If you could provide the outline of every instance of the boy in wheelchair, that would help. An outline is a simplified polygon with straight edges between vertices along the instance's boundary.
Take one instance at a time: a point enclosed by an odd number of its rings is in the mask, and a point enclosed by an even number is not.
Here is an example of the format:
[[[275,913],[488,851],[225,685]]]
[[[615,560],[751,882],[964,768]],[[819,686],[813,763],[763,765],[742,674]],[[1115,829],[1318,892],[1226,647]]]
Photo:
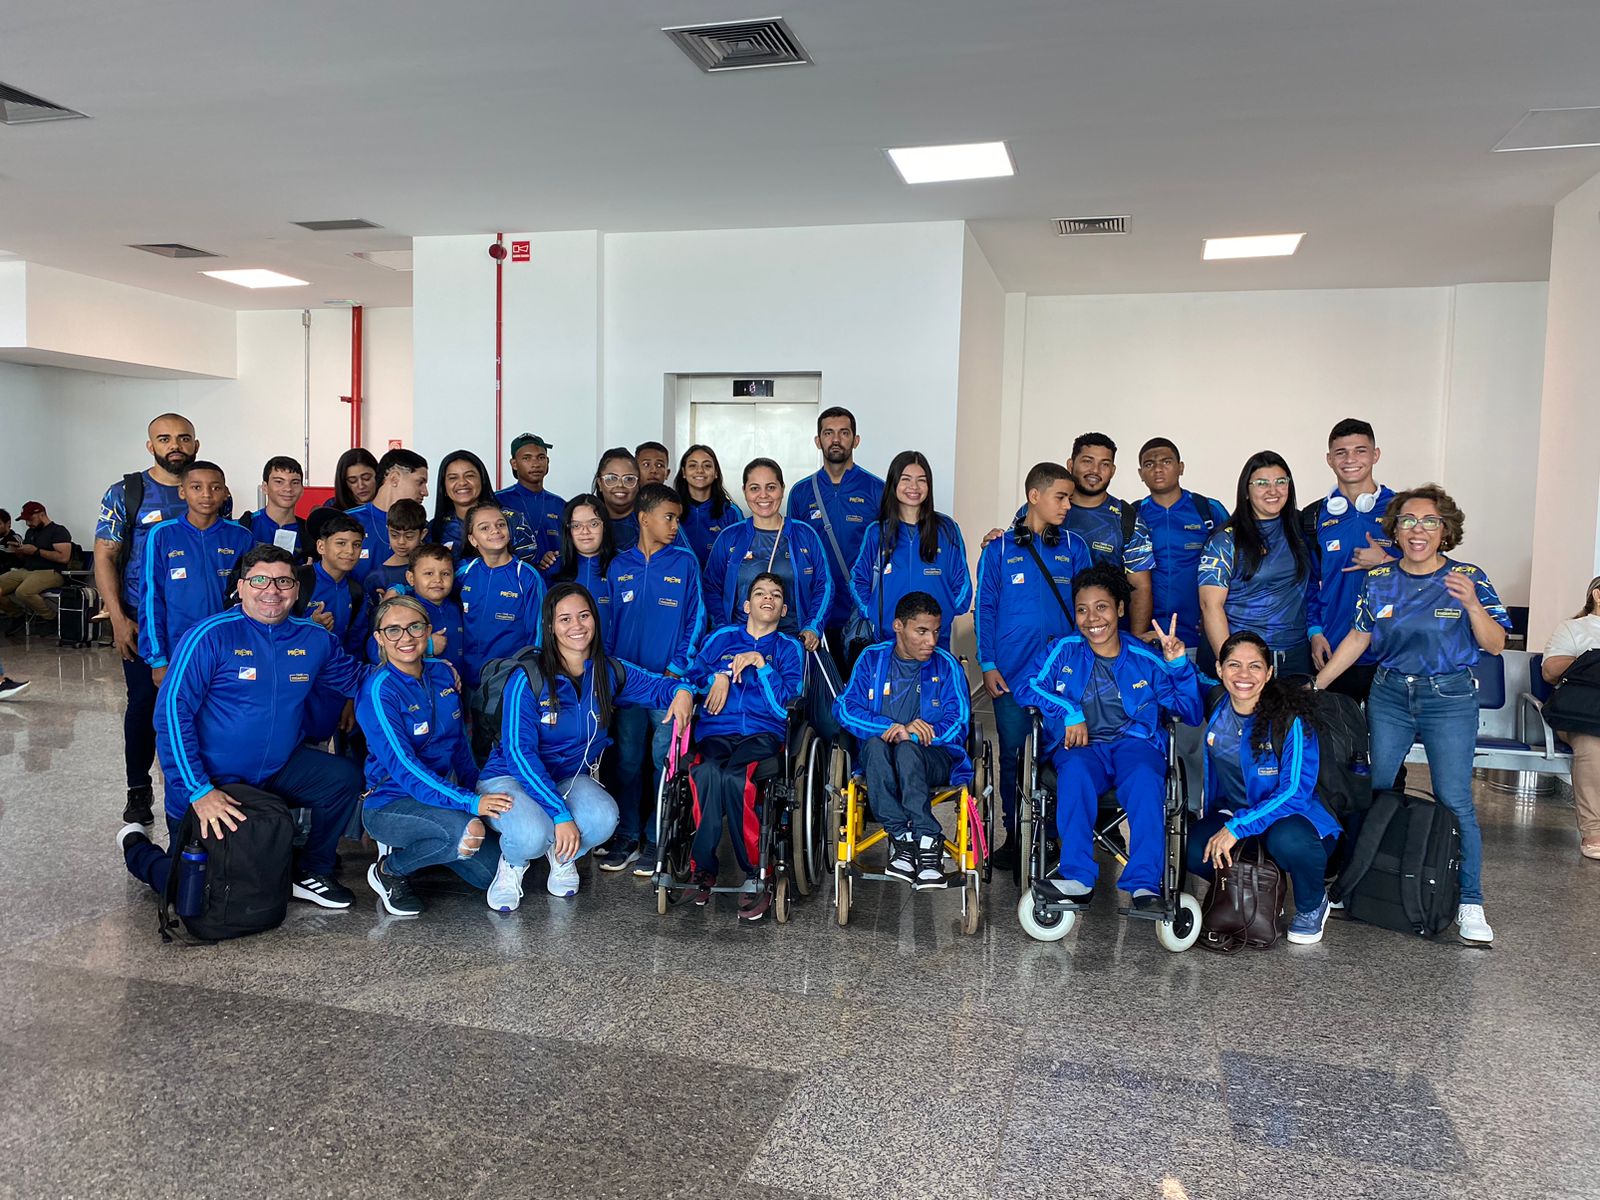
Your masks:
[[[1086,904],[1099,877],[1092,846],[1098,798],[1113,787],[1129,827],[1128,862],[1118,883],[1132,895],[1134,909],[1141,912],[1159,906],[1163,864],[1166,755],[1160,718],[1164,709],[1186,724],[1198,724],[1204,716],[1196,673],[1174,628],[1152,627],[1160,654],[1138,639],[1121,635],[1118,624],[1132,593],[1124,571],[1099,563],[1075,575],[1072,585],[1078,633],[1043,648],[1026,670],[1021,702],[1038,707],[1041,717],[1040,752],[1056,769],[1056,823],[1060,841],[1060,879],[1038,880],[1035,885],[1048,900]]]
[[[725,827],[729,831],[735,859],[749,881],[759,877],[761,828],[756,773],[760,763],[781,754],[789,717],[788,708],[801,694],[804,677],[803,652],[798,640],[777,631],[786,609],[784,587],[778,575],[764,572],[754,577],[745,604],[746,624],[723,626],[707,636],[691,669],[690,682],[705,695],[697,725],[696,760],[691,769],[697,823],[690,854],[696,889],[692,896],[697,905],[707,904],[718,877],[718,850]],[[770,904],[770,888],[741,895],[740,918],[758,921]]]
[[[935,791],[970,777],[973,769],[965,748],[970,712],[966,676],[956,658],[938,646],[943,610],[930,594],[918,591],[902,596],[893,614],[894,641],[871,645],[862,652],[835,710],[841,725],[859,740],[859,762],[870,805],[892,845],[887,874],[922,890],[949,886],[943,867],[944,835],[931,803]]]

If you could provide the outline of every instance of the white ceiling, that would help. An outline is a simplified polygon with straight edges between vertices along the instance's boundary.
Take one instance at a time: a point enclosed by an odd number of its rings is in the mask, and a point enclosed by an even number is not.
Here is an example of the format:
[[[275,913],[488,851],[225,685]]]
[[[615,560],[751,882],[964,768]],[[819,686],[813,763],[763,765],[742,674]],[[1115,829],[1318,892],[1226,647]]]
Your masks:
[[[1546,277],[1551,204],[1600,169],[1600,149],[1492,155],[1490,148],[1529,108],[1600,105],[1600,5],[1590,0],[1128,0],[1023,3],[1018,0],[799,0],[769,9],[751,0],[594,1],[428,0],[55,0],[0,9],[0,79],[91,115],[94,119],[0,129],[0,248],[43,263],[236,308],[290,308],[337,298],[377,305],[409,303],[410,279],[349,257],[352,250],[405,248],[411,235],[590,228],[614,231],[969,219],[1007,289],[1043,293],[1415,285]],[[783,14],[817,65],[706,76],[658,31],[664,25],[760,16]],[[1014,180],[905,187],[880,151],[890,145],[1008,138],[1020,173]],[[1295,259],[1202,264],[1202,236],[1307,230]],[[199,268],[265,266],[313,280],[312,288],[248,292],[198,276]],[[1131,213],[1131,237],[1056,239],[1050,217]],[[123,246],[174,240],[227,254],[227,260],[167,261]],[[368,234],[310,234],[290,221],[360,216],[385,226]]]

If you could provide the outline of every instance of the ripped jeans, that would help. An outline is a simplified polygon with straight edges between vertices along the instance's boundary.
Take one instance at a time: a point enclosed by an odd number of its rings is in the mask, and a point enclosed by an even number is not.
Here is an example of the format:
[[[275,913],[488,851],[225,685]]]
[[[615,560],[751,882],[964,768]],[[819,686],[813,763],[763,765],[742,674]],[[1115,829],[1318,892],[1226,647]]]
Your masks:
[[[407,796],[363,811],[363,822],[369,835],[390,847],[385,870],[394,875],[408,875],[427,866],[447,865],[472,887],[485,891],[494,878],[499,859],[498,837],[484,820],[485,835],[479,848],[468,857],[461,857],[461,845],[469,823],[479,818],[463,810],[427,805]]]

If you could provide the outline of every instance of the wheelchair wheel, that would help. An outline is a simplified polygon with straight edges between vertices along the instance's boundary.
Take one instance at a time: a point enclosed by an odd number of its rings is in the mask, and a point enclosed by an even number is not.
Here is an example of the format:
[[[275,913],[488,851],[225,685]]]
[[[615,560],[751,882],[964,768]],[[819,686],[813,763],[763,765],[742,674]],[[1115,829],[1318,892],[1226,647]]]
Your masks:
[[[980,885],[976,877],[969,876],[963,888],[963,906],[962,933],[969,936],[976,933],[981,923],[982,907]]]
[[[790,890],[790,883],[787,875],[778,879],[774,891],[772,908],[775,919],[778,924],[787,924],[791,914],[792,900]]]
[[[1180,893],[1178,897],[1178,908],[1172,922],[1156,922],[1156,932],[1159,943],[1170,952],[1179,953],[1190,949],[1199,938],[1202,926],[1200,903],[1188,893]]]
[[[979,796],[979,813],[983,824],[987,853],[983,865],[982,881],[986,885],[992,881],[992,858],[997,847],[996,842],[998,833],[1000,805],[998,795],[998,777],[995,767],[995,753],[993,743],[987,740],[983,743],[982,754],[984,787]]]
[[[1017,776],[1020,793],[1018,811],[1018,857],[1012,872],[1014,883],[1021,888],[1033,857],[1033,843],[1036,832],[1035,794],[1038,784],[1035,751],[1036,733],[1023,740]]]
[[[819,883],[823,869],[832,870],[837,863],[839,833],[842,825],[843,805],[843,795],[848,782],[849,766],[848,757],[842,747],[835,745],[830,748],[828,759],[825,804],[826,817],[823,823],[824,855],[818,870]]]
[[[853,876],[841,866],[835,866],[836,915],[838,926],[847,926],[852,898],[853,886]]]
[[[1061,940],[1069,934],[1076,924],[1077,915],[1076,911],[1041,911],[1036,907],[1031,887],[1025,889],[1018,902],[1017,915],[1023,930],[1034,940],[1046,942]]]
[[[658,885],[656,889],[657,897],[658,915],[665,915],[671,903],[668,890],[664,885]]]
[[[801,897],[810,895],[821,884],[827,851],[825,807],[819,803],[825,766],[820,760],[825,751],[825,744],[808,728],[798,754],[794,757],[795,773],[792,783],[793,808],[789,822],[790,858],[795,888]]]

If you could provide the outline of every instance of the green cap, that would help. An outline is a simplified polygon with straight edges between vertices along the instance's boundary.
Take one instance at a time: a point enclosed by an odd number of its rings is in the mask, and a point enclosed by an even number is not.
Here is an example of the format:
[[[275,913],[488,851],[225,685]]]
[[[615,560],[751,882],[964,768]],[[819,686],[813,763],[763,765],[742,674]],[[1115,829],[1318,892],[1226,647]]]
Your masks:
[[[553,445],[537,435],[530,433],[523,433],[514,438],[511,443],[510,452],[513,457],[524,447],[531,444],[547,450],[554,449]]]

